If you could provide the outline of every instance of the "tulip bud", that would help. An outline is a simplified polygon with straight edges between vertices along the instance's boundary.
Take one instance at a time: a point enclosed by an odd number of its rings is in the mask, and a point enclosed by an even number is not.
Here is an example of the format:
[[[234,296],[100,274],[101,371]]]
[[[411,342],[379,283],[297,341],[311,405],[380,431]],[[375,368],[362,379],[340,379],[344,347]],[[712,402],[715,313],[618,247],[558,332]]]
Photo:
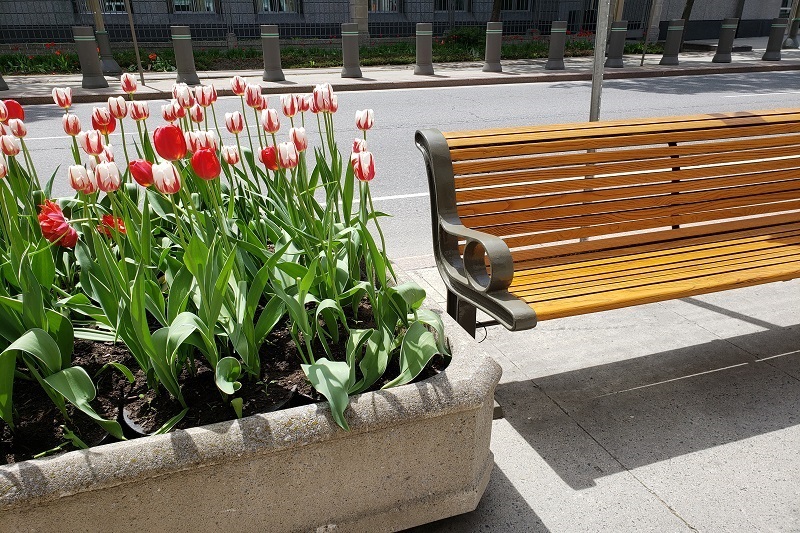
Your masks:
[[[143,187],[148,187],[154,183],[153,175],[152,164],[146,160],[140,159],[130,161],[128,169],[136,182]]]
[[[81,131],[77,137],[78,144],[79,144],[86,154],[96,156],[103,152],[103,138],[101,132],[95,130]]]
[[[308,141],[306,133],[305,128],[301,127],[297,127],[295,128],[291,128],[289,134],[291,140],[294,144],[298,152],[301,152],[306,150],[308,146]]]
[[[300,98],[296,95],[292,94],[290,95],[282,95],[281,98],[282,109],[285,116],[290,118],[295,116],[299,109],[299,102]]]
[[[10,135],[4,135],[0,137],[0,148],[5,155],[10,156],[14,156],[18,155],[21,150],[21,146],[18,139]]]
[[[196,87],[195,88],[195,97],[197,104],[203,107],[207,107],[213,104],[216,99],[216,92],[215,88],[211,85],[201,85]]]
[[[352,151],[353,153],[357,153],[362,152],[367,150],[367,144],[365,140],[357,138],[353,140]]]
[[[225,114],[225,120],[226,126],[229,132],[235,134],[239,134],[244,128],[244,122],[243,117],[241,113],[237,111]]]
[[[239,163],[240,159],[239,153],[237,147],[228,145],[224,145],[221,149],[221,153],[223,160],[225,160],[227,164],[231,165],[235,165]]]
[[[235,76],[231,79],[230,83],[232,91],[235,95],[240,96],[244,95],[246,90],[247,83],[246,83],[245,79],[240,76]]]
[[[170,123],[175,122],[178,118],[175,106],[171,103],[168,103],[161,106],[162,116],[165,121]]]
[[[319,112],[332,112],[333,89],[329,83],[323,83],[325,84],[316,85],[312,94],[315,106]]]
[[[27,134],[27,128],[23,121],[19,119],[13,118],[15,119],[9,119],[8,126],[12,134],[13,135],[18,138],[24,138]]]
[[[268,146],[261,150],[258,155],[260,162],[265,165],[266,168],[273,171],[278,170],[277,154],[274,146]]]
[[[182,83],[173,85],[172,93],[174,98],[180,106],[187,109],[191,107],[195,104],[195,100],[191,90],[185,83]]]
[[[111,144],[109,144],[104,146],[102,154],[98,154],[98,158],[103,162],[113,162],[114,160],[113,148]]]
[[[355,117],[355,121],[357,129],[364,131],[371,129],[374,123],[374,113],[372,109],[362,110],[356,111]]]
[[[9,112],[4,101],[0,100],[0,123],[4,123],[8,120],[9,116]]]
[[[136,92],[138,85],[135,78],[132,74],[128,73],[122,73],[120,80],[121,87],[123,91],[128,94],[132,94]]]
[[[262,90],[261,85],[247,84],[245,90],[245,101],[247,105],[252,108],[261,107],[262,103],[262,96],[261,92]]]
[[[163,194],[173,194],[178,192],[181,187],[179,171],[171,161],[160,163],[152,164],[153,181],[156,189]]]
[[[129,113],[131,118],[136,121],[146,120],[150,115],[148,103],[145,101],[133,101],[129,103]]]
[[[261,117],[261,121],[264,131],[268,132],[273,134],[279,131],[280,127],[280,123],[276,109],[268,108],[262,111]]]
[[[215,151],[208,149],[200,149],[195,152],[191,159],[191,166],[199,178],[206,180],[211,180],[219,177],[221,170],[220,162]]]
[[[7,113],[7,118],[2,122],[7,122],[8,120],[16,118],[20,120],[25,120],[25,115],[24,111],[22,107],[16,100],[9,99],[4,101]]]
[[[68,88],[53,88],[52,92],[52,96],[55,103],[60,107],[64,109],[68,109],[72,104],[72,92],[71,88],[67,87]]]
[[[196,102],[189,110],[189,116],[192,121],[199,124],[203,121],[204,117],[204,113],[203,108]]]
[[[306,112],[310,110],[311,101],[313,100],[313,95],[306,95],[304,96],[297,96],[298,110],[301,112]]]
[[[156,128],[153,134],[153,142],[156,152],[163,158],[172,161],[180,159],[186,156],[187,150],[187,144],[183,132],[175,125],[170,124]]]
[[[332,114],[338,111],[338,96],[336,95],[332,95],[331,97],[331,101],[329,110]]]
[[[187,133],[186,138],[188,147],[191,152],[195,152],[202,149],[209,149],[215,151],[217,151],[219,147],[219,141],[215,133],[211,131],[195,131]]]
[[[6,178],[8,174],[8,170],[6,165],[4,161],[0,158],[0,179],[2,179]]]
[[[77,116],[73,114],[63,114],[62,122],[65,133],[71,136],[76,136],[80,133],[81,129],[81,125],[79,120]]]
[[[108,107],[109,111],[113,117],[117,119],[121,119],[126,117],[128,112],[127,101],[121,96],[117,97],[110,97],[108,100]]]
[[[83,165],[71,165],[68,169],[68,175],[70,184],[73,189],[84,194],[93,194],[97,189],[97,185],[95,180],[90,177],[86,169]]]
[[[375,176],[375,169],[373,156],[371,152],[367,151],[360,152],[355,152],[351,154],[351,164],[353,168],[355,177],[360,181],[365,182],[371,181]]]
[[[286,169],[290,169],[296,167],[299,161],[299,154],[295,145],[291,142],[278,143],[277,149],[278,159],[280,166]]]
[[[99,131],[105,135],[112,133],[116,127],[116,120],[107,108],[95,107],[94,106],[91,117],[91,121],[93,128]]]
[[[104,192],[112,192],[117,190],[120,185],[120,177],[118,168],[114,162],[102,162],[96,165],[95,172],[95,178],[98,188]]]

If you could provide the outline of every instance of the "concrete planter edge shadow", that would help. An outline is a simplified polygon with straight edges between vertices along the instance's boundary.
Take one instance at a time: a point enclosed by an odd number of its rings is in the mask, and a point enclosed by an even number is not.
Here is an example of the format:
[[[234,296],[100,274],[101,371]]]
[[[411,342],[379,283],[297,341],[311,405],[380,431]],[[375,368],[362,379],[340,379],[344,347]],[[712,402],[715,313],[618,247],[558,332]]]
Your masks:
[[[454,357],[447,370],[422,382],[352,397],[346,415],[352,431],[346,433],[333,423],[327,403],[299,407],[125,442],[121,442],[0,467],[0,531],[49,531],[57,523],[59,530],[148,531],[305,531],[335,527],[336,531],[396,531],[474,510],[485,490],[495,461],[489,447],[492,424],[493,394],[502,370],[453,319],[444,314],[445,329]]]

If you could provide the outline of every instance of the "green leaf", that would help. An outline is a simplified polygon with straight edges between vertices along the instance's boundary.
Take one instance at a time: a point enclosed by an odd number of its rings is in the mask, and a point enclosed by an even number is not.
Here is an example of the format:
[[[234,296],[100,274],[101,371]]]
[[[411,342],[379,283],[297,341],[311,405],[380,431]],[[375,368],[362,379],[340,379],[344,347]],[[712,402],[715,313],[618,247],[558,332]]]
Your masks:
[[[224,357],[217,362],[215,373],[215,381],[218,388],[223,392],[227,394],[232,395],[241,388],[241,383],[237,381],[241,374],[241,365],[237,359],[233,357]]]
[[[400,375],[382,387],[384,389],[404,384],[410,382],[419,374],[438,351],[434,335],[429,331],[425,327],[421,322],[418,321],[413,323],[404,336],[401,347],[400,358]]]
[[[405,302],[408,308],[415,310],[420,308],[426,296],[425,290],[415,282],[408,282],[388,289],[389,291],[399,295]]]
[[[155,435],[166,434],[172,430],[184,417],[188,412],[188,407],[183,409],[180,413],[171,418],[166,422],[157,430],[152,434]]]
[[[281,299],[277,296],[273,296],[269,301],[259,316],[254,329],[254,336],[257,344],[260,345],[285,314],[286,309]]]
[[[130,383],[134,383],[135,379],[134,375],[130,369],[125,365],[121,363],[115,362],[109,362],[102,367],[96,372],[95,377],[96,378],[101,374],[108,368],[115,368],[121,372],[126,378]]]
[[[435,329],[437,346],[439,353],[448,357],[451,355],[447,347],[446,338],[444,330],[444,325],[440,315],[428,309],[422,309],[417,312],[417,319],[421,322]]]
[[[392,350],[392,335],[385,329],[373,330],[368,340],[364,354],[359,364],[362,375],[362,379],[357,382],[350,390],[351,394],[360,393],[370,388],[385,372],[388,365],[389,357]]]
[[[186,310],[194,278],[192,274],[188,268],[182,266],[178,271],[174,278],[170,287],[167,305],[167,318],[170,324],[180,313]]]
[[[231,400],[231,405],[234,410],[236,414],[238,419],[241,419],[243,415],[243,399],[240,397]]]
[[[344,415],[344,411],[349,403],[348,392],[348,385],[350,374],[349,366],[344,362],[331,361],[326,358],[321,358],[313,364],[306,364],[300,365],[313,387],[327,399],[330,405],[332,416],[336,423],[345,430],[350,430]]]
[[[374,330],[370,329],[352,329],[346,343],[346,360],[350,374],[347,385],[348,393],[352,393],[355,387],[356,369],[357,363],[361,358],[363,347],[370,337]]]

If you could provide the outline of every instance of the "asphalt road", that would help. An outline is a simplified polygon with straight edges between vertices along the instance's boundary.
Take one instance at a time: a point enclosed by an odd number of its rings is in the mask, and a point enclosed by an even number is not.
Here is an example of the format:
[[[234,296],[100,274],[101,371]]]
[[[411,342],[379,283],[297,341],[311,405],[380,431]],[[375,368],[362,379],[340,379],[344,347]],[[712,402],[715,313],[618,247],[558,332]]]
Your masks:
[[[590,90],[588,81],[424,89],[381,90],[339,93],[339,110],[336,115],[337,141],[345,153],[356,134],[353,119],[356,109],[372,108],[375,112],[375,126],[368,134],[369,148],[376,157],[377,176],[371,185],[377,208],[394,216],[383,222],[391,257],[408,258],[431,255],[430,219],[426,176],[422,159],[414,144],[414,131],[430,127],[445,131],[536,124],[584,121],[588,119]],[[796,107],[800,94],[797,72],[764,73],[615,80],[604,83],[601,120],[656,116]],[[40,176],[50,176],[61,164],[54,189],[54,196],[72,195],[66,176],[66,167],[71,162],[70,144],[61,127],[61,110],[54,105],[26,106],[27,140]],[[223,120],[224,112],[239,109],[239,98],[220,98],[217,105],[218,119]],[[160,108],[164,101],[150,101],[151,117],[148,123],[151,130],[161,123]],[[77,104],[73,110],[87,128],[93,104]],[[118,158],[123,159],[118,132],[111,138]],[[309,138],[314,145],[316,126],[309,124]],[[278,96],[270,96],[270,106],[280,106]],[[127,133],[134,129],[129,121]],[[288,134],[288,119],[284,127]]]

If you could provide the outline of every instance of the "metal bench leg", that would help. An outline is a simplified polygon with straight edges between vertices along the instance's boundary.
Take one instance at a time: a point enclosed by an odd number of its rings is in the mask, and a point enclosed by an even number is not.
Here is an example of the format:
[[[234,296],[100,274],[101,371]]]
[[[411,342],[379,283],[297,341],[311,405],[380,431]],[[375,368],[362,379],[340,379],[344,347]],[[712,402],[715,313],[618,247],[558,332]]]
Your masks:
[[[476,307],[468,302],[459,299],[455,294],[448,290],[447,293],[447,313],[458,322],[463,329],[473,337],[475,337],[476,323]]]

